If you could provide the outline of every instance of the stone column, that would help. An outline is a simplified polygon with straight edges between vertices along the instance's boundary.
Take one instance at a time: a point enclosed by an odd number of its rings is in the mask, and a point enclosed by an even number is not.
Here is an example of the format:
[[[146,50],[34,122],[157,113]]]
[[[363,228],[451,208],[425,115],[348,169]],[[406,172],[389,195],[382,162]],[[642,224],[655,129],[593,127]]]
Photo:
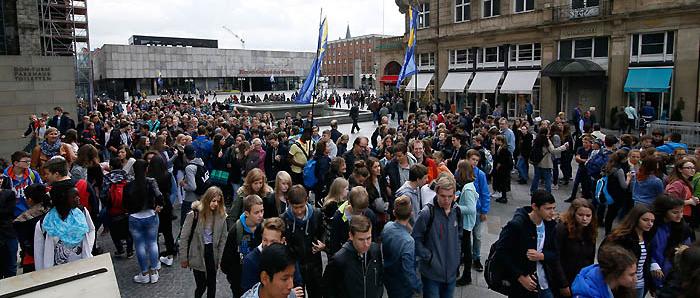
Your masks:
[[[42,53],[40,31],[40,17],[39,6],[37,0],[17,0],[17,13],[18,31],[20,47],[20,53],[23,55],[41,55]]]
[[[362,61],[359,59],[355,59],[354,61],[353,74],[353,89],[359,89],[361,84]]]
[[[669,112],[670,116],[682,98],[685,105],[682,111],[683,121],[697,121],[697,104],[698,77],[698,67],[699,63],[698,56],[698,50],[700,47],[700,41],[697,36],[700,36],[700,28],[697,27],[693,28],[682,28],[677,31],[674,70],[672,84],[673,106]]]
[[[608,69],[608,95],[606,101],[605,107],[598,107],[597,113],[598,121],[605,126],[609,126],[613,123],[609,123],[611,109],[616,106],[626,105],[627,101],[624,92],[624,86],[627,75],[629,63],[629,35],[622,32],[615,32],[611,37],[610,45],[611,47]]]

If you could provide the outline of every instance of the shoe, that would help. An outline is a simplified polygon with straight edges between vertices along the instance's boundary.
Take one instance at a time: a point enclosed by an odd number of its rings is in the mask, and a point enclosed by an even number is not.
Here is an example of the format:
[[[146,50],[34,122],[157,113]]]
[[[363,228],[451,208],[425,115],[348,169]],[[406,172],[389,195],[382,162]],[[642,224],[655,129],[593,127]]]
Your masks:
[[[152,274],[150,274],[150,283],[153,284],[158,282],[159,278],[159,274],[157,270]]]
[[[565,186],[569,184],[569,180],[567,179],[568,180],[564,180],[561,184]]]
[[[564,202],[570,203],[576,198],[572,197],[567,198],[569,199],[564,200]]]
[[[167,266],[172,266],[173,262],[173,258],[171,257],[160,257],[160,262]]]
[[[523,185],[527,184],[527,180],[520,180],[519,179],[518,184]]]
[[[118,251],[114,253],[113,252],[113,256],[117,258],[123,258],[125,256],[125,252],[123,251]]]
[[[127,259],[129,259],[133,258],[134,254],[134,252],[132,251],[127,251],[126,256]]]
[[[497,198],[495,201],[499,203],[506,204],[507,204],[508,200],[507,197],[499,197],[501,198]]]
[[[146,284],[150,283],[151,282],[150,277],[151,276],[147,275],[138,274],[133,277],[133,281],[137,283]]]
[[[483,266],[479,260],[475,260],[477,261],[474,261],[472,267],[478,272],[483,272],[484,270]]]
[[[556,184],[555,184],[551,186],[551,189],[554,190],[558,190],[559,188],[560,187]]]
[[[466,275],[461,278],[457,280],[456,284],[458,285],[456,286],[463,286],[471,284],[472,282],[471,276],[466,276]]]

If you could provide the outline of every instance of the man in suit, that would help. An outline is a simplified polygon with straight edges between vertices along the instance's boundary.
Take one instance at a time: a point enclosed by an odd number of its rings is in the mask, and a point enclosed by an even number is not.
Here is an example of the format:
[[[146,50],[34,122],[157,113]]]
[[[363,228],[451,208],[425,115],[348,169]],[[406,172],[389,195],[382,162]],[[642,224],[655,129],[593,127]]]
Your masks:
[[[75,127],[74,121],[68,116],[69,114],[68,112],[64,112],[61,107],[55,107],[54,110],[55,116],[49,121],[48,126],[54,127],[58,129],[62,135],[69,129],[74,129]]]
[[[466,159],[468,147],[463,146],[464,136],[459,134],[454,134],[452,137],[452,143],[453,149],[451,157],[447,161],[447,166],[452,173],[454,173],[457,167],[458,162],[462,159]]]

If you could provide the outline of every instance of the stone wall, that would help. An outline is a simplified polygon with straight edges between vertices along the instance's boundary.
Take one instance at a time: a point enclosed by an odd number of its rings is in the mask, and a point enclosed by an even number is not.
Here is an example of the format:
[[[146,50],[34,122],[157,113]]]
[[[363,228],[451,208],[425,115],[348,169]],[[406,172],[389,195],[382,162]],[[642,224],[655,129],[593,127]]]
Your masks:
[[[53,107],[60,106],[70,113],[71,118],[76,119],[76,109],[74,87],[74,64],[73,57],[14,56],[0,56],[0,157],[9,159],[9,155],[13,152],[24,148],[29,140],[21,138],[29,123],[28,118],[31,114],[39,114],[46,111],[52,116]],[[33,80],[23,77],[21,81],[16,81],[15,67],[41,67],[50,69],[50,79]]]
[[[38,3],[36,0],[17,0],[17,15],[18,29],[20,48],[20,53],[23,55],[41,55],[41,50],[40,27]]]

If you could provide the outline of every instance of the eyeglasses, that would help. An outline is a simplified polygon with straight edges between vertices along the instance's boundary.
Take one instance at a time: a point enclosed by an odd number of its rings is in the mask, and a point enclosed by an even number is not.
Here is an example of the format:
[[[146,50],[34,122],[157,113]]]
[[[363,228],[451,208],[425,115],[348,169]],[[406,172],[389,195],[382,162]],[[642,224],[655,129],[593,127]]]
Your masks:
[[[17,162],[24,163],[29,163],[32,161],[28,160],[21,160]]]
[[[690,169],[694,170],[697,169],[693,166],[684,166],[686,167],[682,167],[682,169]]]

